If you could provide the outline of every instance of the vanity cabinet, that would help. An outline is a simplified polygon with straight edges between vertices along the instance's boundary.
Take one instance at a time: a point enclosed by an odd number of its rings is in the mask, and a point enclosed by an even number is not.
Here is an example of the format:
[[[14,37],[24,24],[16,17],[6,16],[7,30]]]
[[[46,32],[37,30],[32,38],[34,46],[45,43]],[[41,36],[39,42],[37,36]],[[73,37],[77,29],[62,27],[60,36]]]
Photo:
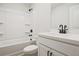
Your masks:
[[[73,43],[71,43],[72,41],[69,42],[70,38],[69,40],[67,39],[61,38],[59,37],[55,38],[57,37],[53,37],[53,35],[51,36],[47,35],[49,36],[39,36],[37,41],[38,49],[38,55],[41,56],[79,56],[79,45],[76,45],[74,40]],[[66,41],[63,40],[68,40]]]

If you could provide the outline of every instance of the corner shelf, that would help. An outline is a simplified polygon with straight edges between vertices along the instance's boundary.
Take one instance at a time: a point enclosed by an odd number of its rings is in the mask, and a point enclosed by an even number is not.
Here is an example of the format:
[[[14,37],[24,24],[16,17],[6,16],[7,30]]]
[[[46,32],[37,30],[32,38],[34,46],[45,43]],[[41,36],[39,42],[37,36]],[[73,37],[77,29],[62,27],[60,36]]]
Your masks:
[[[25,24],[25,26],[30,26],[30,24]]]
[[[25,32],[26,34],[30,34],[30,32],[26,31]]]

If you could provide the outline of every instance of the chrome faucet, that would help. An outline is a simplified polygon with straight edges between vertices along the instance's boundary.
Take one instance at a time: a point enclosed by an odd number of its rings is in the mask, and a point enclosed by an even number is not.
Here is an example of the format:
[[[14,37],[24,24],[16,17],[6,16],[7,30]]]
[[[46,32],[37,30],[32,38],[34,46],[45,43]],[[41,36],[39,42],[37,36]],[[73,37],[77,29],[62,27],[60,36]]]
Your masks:
[[[32,39],[32,38],[33,34],[32,36],[33,31],[34,30],[30,29],[30,33],[29,36],[31,41]]]
[[[61,25],[63,24],[59,25],[59,33],[63,33],[63,25]]]
[[[63,33],[67,33],[67,29],[68,31],[67,26],[68,25],[64,25],[64,28]]]
[[[63,34],[67,33],[67,29],[68,31],[67,26],[68,25],[61,25],[63,24],[59,25],[59,33],[65,33]]]

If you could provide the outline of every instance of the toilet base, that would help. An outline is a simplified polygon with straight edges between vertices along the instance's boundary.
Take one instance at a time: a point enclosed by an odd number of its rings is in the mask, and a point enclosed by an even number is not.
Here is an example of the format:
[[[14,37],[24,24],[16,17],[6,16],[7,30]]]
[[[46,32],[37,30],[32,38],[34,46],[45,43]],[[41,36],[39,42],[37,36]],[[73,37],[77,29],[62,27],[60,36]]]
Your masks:
[[[38,52],[37,52],[33,54],[25,54],[22,56],[38,56]]]

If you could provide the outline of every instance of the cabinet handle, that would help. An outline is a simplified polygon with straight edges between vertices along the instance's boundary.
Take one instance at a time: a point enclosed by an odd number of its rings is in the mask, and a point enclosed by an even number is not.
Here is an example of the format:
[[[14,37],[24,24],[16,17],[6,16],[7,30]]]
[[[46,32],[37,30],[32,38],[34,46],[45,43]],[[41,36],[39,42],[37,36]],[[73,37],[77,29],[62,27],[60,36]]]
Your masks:
[[[49,52],[51,51],[47,51],[47,56],[49,56]]]
[[[54,54],[51,52],[50,55],[51,56]]]
[[[53,51],[52,53],[51,51],[50,56],[54,56]]]

